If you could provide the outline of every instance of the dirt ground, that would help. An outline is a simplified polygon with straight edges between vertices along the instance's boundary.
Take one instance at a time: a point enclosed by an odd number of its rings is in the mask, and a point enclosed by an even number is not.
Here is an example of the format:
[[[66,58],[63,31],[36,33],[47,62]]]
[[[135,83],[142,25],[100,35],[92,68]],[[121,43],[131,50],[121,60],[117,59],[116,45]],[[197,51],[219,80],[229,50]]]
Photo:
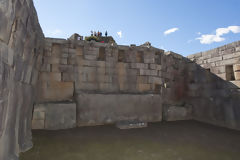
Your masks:
[[[193,121],[179,121],[177,122],[165,122],[149,124],[149,127],[141,129],[120,130],[114,126],[104,126],[86,127],[57,131],[45,131],[37,130],[33,131],[33,137],[34,147],[29,151],[20,155],[20,160],[240,160],[240,131],[231,130]]]

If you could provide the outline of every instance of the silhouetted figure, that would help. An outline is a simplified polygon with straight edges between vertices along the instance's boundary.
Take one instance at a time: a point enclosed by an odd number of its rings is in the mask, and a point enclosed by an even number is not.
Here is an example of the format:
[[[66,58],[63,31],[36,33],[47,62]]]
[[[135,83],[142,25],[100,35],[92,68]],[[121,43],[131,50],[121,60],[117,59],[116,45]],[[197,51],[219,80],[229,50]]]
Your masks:
[[[100,37],[102,37],[102,32],[100,32]]]
[[[97,36],[97,34],[95,30],[94,32],[94,36]]]
[[[91,29],[91,36],[93,36],[93,31]]]
[[[108,36],[108,32],[106,30],[105,34],[106,38]]]

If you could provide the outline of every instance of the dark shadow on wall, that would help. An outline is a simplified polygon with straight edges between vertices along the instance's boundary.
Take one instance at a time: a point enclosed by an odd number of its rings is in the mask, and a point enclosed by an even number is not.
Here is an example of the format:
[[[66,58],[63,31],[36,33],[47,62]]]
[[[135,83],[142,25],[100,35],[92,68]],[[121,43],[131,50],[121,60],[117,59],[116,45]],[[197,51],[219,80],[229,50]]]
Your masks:
[[[188,86],[187,89],[188,94],[186,98],[187,102],[192,105],[192,118],[195,120],[233,129],[240,130],[240,96],[239,87],[228,81],[226,81],[212,73],[208,70],[193,62],[189,60],[191,70],[189,70],[187,77],[187,82]]]

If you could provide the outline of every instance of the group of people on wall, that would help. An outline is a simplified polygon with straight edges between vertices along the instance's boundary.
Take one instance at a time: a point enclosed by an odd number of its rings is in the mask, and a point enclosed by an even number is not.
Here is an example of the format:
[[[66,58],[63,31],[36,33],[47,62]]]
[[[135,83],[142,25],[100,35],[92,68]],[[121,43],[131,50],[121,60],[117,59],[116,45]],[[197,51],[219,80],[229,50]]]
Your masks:
[[[91,31],[91,36],[102,37],[102,32],[101,32],[97,31],[99,32],[93,31]],[[105,34],[106,38],[108,36],[108,32],[106,30]]]

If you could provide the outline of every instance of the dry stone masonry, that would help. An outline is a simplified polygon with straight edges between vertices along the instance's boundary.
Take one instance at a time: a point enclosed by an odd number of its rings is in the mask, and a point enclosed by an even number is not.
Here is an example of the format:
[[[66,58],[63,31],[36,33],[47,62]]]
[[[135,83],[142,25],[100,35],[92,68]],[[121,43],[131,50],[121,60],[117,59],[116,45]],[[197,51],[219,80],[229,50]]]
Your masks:
[[[194,119],[213,124],[230,128],[236,129],[240,130],[240,111],[239,107],[240,97],[239,93],[240,83],[238,75],[239,70],[240,58],[240,41],[232,43],[209,51],[199,53],[192,55],[188,56],[188,58],[197,63],[193,73],[190,73],[195,77],[190,85],[192,95],[189,99],[194,107],[193,111],[193,115]],[[205,71],[200,71],[199,65],[204,68]]]
[[[19,152],[24,152],[32,147],[31,134],[31,124],[33,103],[35,102],[36,96],[36,84],[38,79],[38,75],[41,64],[44,45],[44,36],[40,27],[35,9],[31,0],[1,0],[0,3],[0,160],[13,160],[18,159]]]
[[[162,96],[168,96],[167,92],[172,93],[168,91],[174,78],[179,74],[183,74],[186,68],[183,64],[189,60],[177,54],[168,52],[166,53],[162,50],[151,47],[138,46],[119,46],[115,44],[107,43],[90,42],[76,39],[59,39],[45,38],[45,49],[42,67],[39,76],[37,102],[36,106],[40,105],[48,108],[56,103],[76,103],[76,126],[98,125],[116,123],[120,121],[128,121],[153,122],[162,120],[162,112],[163,104],[168,103],[164,101]],[[33,128],[38,128],[45,129],[52,123],[59,121],[58,117],[52,121],[34,120]],[[63,121],[63,123],[50,129],[60,129],[64,125],[68,126],[69,121]],[[183,120],[190,115],[184,106],[179,110],[184,112]],[[55,114],[56,110],[46,111],[53,112],[45,114]],[[34,112],[43,112],[38,110],[34,110]],[[64,111],[60,114],[66,114]],[[176,75],[170,74],[174,72]],[[42,126],[37,126],[39,124]]]
[[[121,129],[141,127],[146,127],[148,122],[187,120],[191,119],[238,130],[240,129],[240,96],[239,92],[240,82],[240,42],[235,42],[212,50],[191,55],[186,58],[174,53],[152,47],[149,42],[139,46],[134,45],[126,46],[117,45],[112,39],[110,43],[100,43],[92,41],[84,41],[82,36],[75,34],[68,39],[44,38],[32,0],[0,0],[0,7],[0,160],[17,160],[20,152],[26,151],[32,147],[31,134],[31,129],[43,129],[52,130],[65,129],[84,126],[114,124]]]

